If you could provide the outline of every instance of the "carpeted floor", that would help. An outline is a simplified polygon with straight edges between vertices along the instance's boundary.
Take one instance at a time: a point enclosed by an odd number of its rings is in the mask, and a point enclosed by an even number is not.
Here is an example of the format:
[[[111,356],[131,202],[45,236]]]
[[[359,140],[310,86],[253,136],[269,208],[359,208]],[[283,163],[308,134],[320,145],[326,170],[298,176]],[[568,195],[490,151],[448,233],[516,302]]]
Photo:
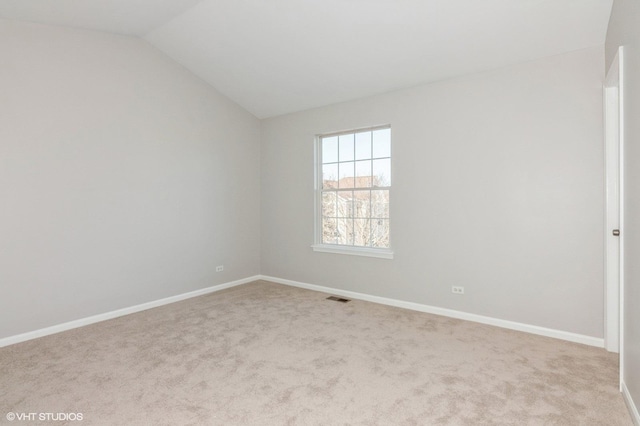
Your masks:
[[[600,349],[488,326],[355,300],[345,304],[326,300],[326,294],[259,281],[189,300],[0,349],[0,422],[9,423],[5,413],[81,413],[82,421],[12,421],[17,424],[150,425],[509,425],[632,425],[631,420],[617,386],[617,356]]]

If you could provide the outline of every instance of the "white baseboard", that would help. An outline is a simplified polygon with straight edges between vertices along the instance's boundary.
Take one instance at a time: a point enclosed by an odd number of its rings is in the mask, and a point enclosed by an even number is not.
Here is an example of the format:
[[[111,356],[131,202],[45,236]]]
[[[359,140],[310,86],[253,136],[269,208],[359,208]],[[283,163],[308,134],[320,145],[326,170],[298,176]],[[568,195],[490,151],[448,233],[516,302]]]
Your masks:
[[[604,339],[531,325],[504,320],[449,309],[365,294],[268,276],[256,275],[250,277],[166,298],[76,320],[29,332],[0,339],[0,347],[6,346],[61,332],[99,322],[157,307],[229,288],[251,282],[260,279],[291,286],[382,304],[475,322],[549,337],[604,348]]]
[[[558,330],[505,320],[427,305],[387,298],[311,284],[268,276],[261,275],[261,279],[281,284],[332,294],[349,298],[367,301],[387,305],[459,319],[500,327],[563,340],[597,347],[604,348],[604,339]]]
[[[628,408],[633,421],[636,426],[640,426],[640,414],[638,408],[635,404],[627,387],[623,381],[621,384],[621,389],[623,396]]]
[[[153,308],[218,291],[247,283],[261,279],[260,275],[246,278],[205,288],[161,299],[121,309],[71,321],[37,330],[0,339],[0,347],[6,346],[53,334],[95,323],[115,318]]]

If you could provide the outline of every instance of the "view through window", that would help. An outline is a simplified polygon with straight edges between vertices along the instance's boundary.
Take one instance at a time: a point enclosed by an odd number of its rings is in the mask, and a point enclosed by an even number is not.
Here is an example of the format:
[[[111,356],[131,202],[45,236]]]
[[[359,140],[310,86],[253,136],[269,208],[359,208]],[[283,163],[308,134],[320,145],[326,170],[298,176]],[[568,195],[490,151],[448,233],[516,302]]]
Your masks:
[[[391,130],[388,126],[335,134],[324,135],[320,137],[320,181],[318,186],[321,192],[320,197],[321,243],[333,245],[378,248],[390,248],[389,204],[391,185]]]

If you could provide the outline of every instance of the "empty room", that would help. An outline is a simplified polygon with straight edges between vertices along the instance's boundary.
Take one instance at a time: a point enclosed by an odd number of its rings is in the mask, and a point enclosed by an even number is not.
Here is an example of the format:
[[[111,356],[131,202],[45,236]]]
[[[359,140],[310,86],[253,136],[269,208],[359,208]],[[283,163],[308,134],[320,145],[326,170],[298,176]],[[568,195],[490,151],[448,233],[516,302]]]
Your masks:
[[[640,42],[639,0],[272,0],[0,0],[0,424],[172,425],[640,425]]]

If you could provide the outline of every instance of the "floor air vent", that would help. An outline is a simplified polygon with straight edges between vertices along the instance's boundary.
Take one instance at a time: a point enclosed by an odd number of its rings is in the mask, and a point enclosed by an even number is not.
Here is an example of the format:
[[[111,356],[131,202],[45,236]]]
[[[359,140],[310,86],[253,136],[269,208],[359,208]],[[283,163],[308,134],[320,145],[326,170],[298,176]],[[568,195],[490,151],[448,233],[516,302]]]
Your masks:
[[[348,299],[342,298],[334,296],[331,296],[326,299],[339,302],[344,303],[351,301]]]

